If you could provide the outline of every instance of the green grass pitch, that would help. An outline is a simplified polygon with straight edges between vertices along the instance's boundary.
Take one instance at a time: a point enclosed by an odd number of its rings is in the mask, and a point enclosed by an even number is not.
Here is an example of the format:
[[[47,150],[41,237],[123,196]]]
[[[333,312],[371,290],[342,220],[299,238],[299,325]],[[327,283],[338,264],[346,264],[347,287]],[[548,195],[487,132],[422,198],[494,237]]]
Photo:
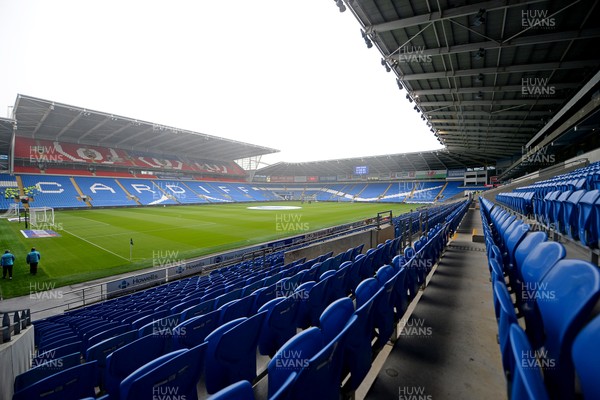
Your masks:
[[[23,223],[0,220],[0,250],[10,249],[16,257],[12,281],[0,280],[1,295],[5,298],[29,294],[32,286],[51,285],[58,287],[155,266],[155,259],[164,259],[168,254],[171,259],[182,260],[264,242],[376,216],[377,212],[391,210],[396,216],[419,206],[415,204],[330,203],[324,202],[308,204],[286,202],[282,203],[266,203],[270,205],[295,205],[303,208],[292,210],[251,210],[246,207],[261,205],[265,203],[221,204],[190,206],[127,208],[55,211],[56,230],[62,237],[27,239],[19,231],[24,228]],[[31,276],[25,258],[31,247],[36,247],[42,254],[37,276]],[[134,242],[132,258],[130,262],[130,238]]]

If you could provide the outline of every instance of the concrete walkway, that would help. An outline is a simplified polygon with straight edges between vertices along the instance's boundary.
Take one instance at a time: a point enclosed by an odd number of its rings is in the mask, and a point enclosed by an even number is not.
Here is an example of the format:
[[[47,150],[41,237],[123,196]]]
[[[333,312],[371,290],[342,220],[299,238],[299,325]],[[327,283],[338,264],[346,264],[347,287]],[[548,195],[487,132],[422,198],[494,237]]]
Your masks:
[[[506,399],[506,389],[498,344],[496,340],[497,328],[493,307],[491,287],[484,244],[472,242],[472,229],[481,229],[480,211],[472,209],[466,215],[455,238],[451,241],[435,272],[410,316],[399,323],[405,328],[378,372],[374,382],[364,398],[369,399]]]

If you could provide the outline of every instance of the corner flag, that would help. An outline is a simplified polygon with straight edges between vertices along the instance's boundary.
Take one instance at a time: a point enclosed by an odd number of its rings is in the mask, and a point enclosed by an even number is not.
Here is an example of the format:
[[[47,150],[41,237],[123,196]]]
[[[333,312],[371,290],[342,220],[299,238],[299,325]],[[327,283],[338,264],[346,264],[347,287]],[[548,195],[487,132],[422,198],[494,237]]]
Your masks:
[[[132,260],[132,250],[134,243],[133,244],[133,240],[134,239],[130,238],[130,263]]]

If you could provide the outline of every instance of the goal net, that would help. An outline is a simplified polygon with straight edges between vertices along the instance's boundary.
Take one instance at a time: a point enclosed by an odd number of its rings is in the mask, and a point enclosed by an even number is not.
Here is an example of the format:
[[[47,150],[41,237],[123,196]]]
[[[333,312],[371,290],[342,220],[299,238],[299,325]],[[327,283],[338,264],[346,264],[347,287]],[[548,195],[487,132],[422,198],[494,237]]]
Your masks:
[[[32,227],[49,226],[54,226],[54,209],[50,207],[29,207],[29,222]]]
[[[18,218],[19,216],[19,211],[20,203],[11,203],[5,213],[1,214],[0,213],[0,218]]]

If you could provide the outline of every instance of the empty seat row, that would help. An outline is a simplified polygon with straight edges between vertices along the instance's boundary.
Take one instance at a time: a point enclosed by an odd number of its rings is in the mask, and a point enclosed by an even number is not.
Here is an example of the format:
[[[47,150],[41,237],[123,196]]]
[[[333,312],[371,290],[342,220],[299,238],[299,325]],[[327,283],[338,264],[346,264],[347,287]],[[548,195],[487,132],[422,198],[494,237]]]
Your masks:
[[[575,381],[579,379],[585,398],[598,398],[600,394],[596,382],[600,381],[600,374],[579,368],[600,356],[596,346],[596,353],[575,351],[577,340],[585,342],[592,331],[598,334],[597,326],[590,323],[600,298],[600,269],[587,261],[566,258],[566,250],[562,244],[549,240],[545,232],[532,232],[530,226],[487,200],[481,200],[480,204],[488,255],[495,312],[498,323],[498,339],[509,390],[509,397],[535,399],[551,398],[570,399],[577,397]]]

